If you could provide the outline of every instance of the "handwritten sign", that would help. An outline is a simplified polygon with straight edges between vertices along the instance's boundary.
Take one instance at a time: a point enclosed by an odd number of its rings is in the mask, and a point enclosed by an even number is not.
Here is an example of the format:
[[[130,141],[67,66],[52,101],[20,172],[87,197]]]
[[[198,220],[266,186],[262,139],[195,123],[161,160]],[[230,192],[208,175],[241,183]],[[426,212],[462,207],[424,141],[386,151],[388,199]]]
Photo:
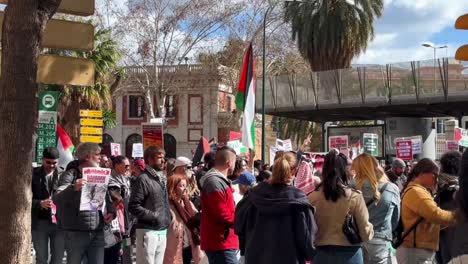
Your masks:
[[[397,139],[395,144],[396,146],[396,154],[397,158],[399,158],[405,161],[411,161],[413,158],[413,154],[412,141],[410,138],[409,140],[405,139]]]
[[[121,148],[120,144],[116,143],[111,143],[111,152],[112,156],[120,156],[121,154]]]

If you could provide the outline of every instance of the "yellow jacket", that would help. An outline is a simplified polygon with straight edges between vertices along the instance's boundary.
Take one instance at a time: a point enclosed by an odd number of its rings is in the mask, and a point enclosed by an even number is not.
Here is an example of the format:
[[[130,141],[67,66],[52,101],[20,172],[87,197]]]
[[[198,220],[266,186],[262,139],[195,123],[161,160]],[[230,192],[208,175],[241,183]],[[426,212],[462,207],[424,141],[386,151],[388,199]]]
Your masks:
[[[403,193],[401,214],[404,230],[403,234],[405,234],[421,217],[425,219],[417,225],[416,233],[412,232],[406,237],[402,245],[403,247],[410,248],[429,249],[427,250],[437,251],[439,244],[439,236],[441,225],[444,226],[454,223],[454,213],[440,209],[435,202],[430,192],[422,186],[411,181]]]

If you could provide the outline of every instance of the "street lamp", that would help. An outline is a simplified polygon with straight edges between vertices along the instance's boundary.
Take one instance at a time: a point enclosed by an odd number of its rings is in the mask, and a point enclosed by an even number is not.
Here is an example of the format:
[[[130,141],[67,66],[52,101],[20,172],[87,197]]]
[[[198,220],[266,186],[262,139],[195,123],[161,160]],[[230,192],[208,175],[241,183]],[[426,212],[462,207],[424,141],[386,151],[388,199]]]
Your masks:
[[[448,46],[446,45],[440,46],[436,46],[430,43],[423,43],[422,45],[423,47],[432,48],[434,53],[434,92],[436,92],[436,88],[437,80],[436,82],[437,77],[436,70],[436,53],[437,49],[446,49],[446,55],[447,57],[447,52]]]
[[[261,158],[264,163],[265,161],[265,154],[266,137],[265,132],[266,128],[265,109],[265,94],[266,72],[266,62],[265,64],[266,58],[266,24],[267,18],[270,13],[273,9],[275,5],[270,5],[267,9],[264,15],[263,26],[263,44],[262,65],[263,69],[262,74],[262,131]],[[301,0],[283,0],[280,2],[293,2],[302,3],[305,1]]]

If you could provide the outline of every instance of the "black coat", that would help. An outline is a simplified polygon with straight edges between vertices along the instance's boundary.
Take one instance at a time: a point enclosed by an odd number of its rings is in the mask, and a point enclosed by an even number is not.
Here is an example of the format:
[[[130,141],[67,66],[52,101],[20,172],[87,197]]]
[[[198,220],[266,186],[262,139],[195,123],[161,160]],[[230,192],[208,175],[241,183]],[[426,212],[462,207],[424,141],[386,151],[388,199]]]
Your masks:
[[[245,264],[270,264],[275,263],[282,264],[286,263],[291,264],[303,264],[307,260],[311,260],[315,251],[313,246],[317,229],[314,217],[314,209],[310,204],[305,194],[295,187],[282,185],[271,185],[267,183],[260,183],[258,187],[253,188],[239,203],[236,209],[234,230],[239,237],[241,255],[245,255]]]
[[[104,217],[101,211],[97,210],[89,211],[80,211],[81,191],[74,191],[73,188],[75,181],[82,178],[82,174],[80,169],[75,167],[71,167],[60,175],[56,194],[53,196],[53,200],[57,207],[57,220],[59,225],[63,230],[74,231],[95,231],[102,230],[104,226]],[[109,195],[106,195],[106,211],[115,215],[115,210],[109,197]]]
[[[146,169],[145,172],[138,176],[131,188],[131,193],[129,205],[129,212],[137,219],[136,228],[155,230],[162,230],[167,229],[172,220],[172,218],[169,207],[165,178],[163,176],[153,175]]]
[[[38,219],[47,220],[51,221],[51,209],[42,209],[39,203],[43,200],[49,199],[54,193],[57,189],[58,177],[58,172],[56,169],[54,172],[51,179],[48,185],[45,175],[46,174],[44,169],[42,166],[33,169],[32,178],[32,199],[31,222],[33,230],[36,227]]]

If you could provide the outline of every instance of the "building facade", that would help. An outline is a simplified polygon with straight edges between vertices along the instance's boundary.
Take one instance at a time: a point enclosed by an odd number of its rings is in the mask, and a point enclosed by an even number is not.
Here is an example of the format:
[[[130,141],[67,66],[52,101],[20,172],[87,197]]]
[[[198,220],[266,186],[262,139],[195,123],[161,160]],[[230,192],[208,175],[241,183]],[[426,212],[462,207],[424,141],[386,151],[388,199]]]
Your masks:
[[[164,143],[167,156],[173,158],[180,156],[192,157],[192,153],[196,148],[201,136],[210,139],[226,138],[230,130],[235,130],[238,125],[232,113],[234,106],[234,96],[230,85],[231,81],[226,78],[226,67],[211,65],[181,65],[177,66],[157,66],[157,76],[165,86],[166,99],[164,106],[166,114],[164,129]],[[149,122],[148,103],[148,97],[142,88],[142,83],[147,83],[147,78],[154,78],[155,75],[147,74],[155,71],[154,67],[149,67],[145,70],[140,67],[127,67],[126,71],[128,76],[114,96],[113,101],[118,126],[112,129],[106,130],[103,139],[104,152],[110,153],[110,143],[120,143],[122,154],[131,157],[133,144],[142,142],[142,133],[141,124]],[[156,96],[152,99],[154,115],[159,116]]]

